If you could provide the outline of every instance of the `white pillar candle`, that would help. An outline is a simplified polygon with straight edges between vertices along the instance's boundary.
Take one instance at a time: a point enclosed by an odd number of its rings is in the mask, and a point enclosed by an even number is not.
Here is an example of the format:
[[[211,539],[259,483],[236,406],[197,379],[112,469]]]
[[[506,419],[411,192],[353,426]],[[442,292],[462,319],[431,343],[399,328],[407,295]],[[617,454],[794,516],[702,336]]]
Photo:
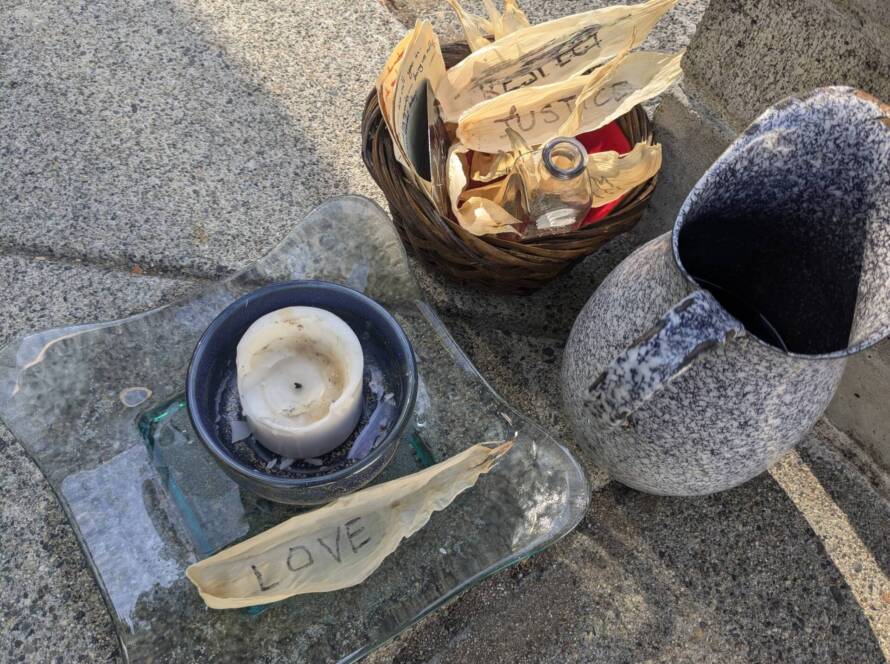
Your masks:
[[[238,343],[236,357],[238,389],[243,411],[250,429],[258,440],[270,450],[289,458],[307,458],[320,456],[342,444],[355,428],[361,414],[364,358],[359,340],[348,324],[334,314],[320,308],[297,306],[284,308],[262,316],[250,326]]]

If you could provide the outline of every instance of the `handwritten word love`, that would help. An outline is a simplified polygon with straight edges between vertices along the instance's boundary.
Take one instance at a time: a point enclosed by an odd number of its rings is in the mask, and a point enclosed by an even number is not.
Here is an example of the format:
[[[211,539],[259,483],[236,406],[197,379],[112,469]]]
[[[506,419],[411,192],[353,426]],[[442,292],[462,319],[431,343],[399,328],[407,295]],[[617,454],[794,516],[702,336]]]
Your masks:
[[[344,555],[350,552],[354,555],[359,553],[362,548],[371,543],[371,539],[362,523],[362,517],[356,517],[338,526],[332,535],[327,537],[316,537],[300,540],[288,547],[285,565],[292,572],[298,572],[306,569],[328,558],[337,564],[342,564]],[[262,574],[256,565],[251,564],[251,568],[259,586],[260,591],[265,592],[279,585],[281,580],[270,582],[264,581]]]

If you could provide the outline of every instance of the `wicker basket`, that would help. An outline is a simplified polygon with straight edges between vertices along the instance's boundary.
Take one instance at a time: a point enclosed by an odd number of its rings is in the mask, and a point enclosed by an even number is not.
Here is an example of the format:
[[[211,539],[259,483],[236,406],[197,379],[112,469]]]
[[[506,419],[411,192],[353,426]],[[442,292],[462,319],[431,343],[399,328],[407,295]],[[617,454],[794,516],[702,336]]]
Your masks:
[[[506,239],[502,236],[476,236],[466,231],[453,219],[440,215],[425,194],[407,177],[394,155],[392,141],[379,109],[376,92],[372,92],[367,99],[362,123],[363,159],[367,168],[387,199],[395,225],[408,250],[433,270],[443,273],[460,283],[502,292],[529,293],[534,292],[618,235],[632,228],[638,221],[655,188],[656,176],[630,191],[609,215],[589,226],[569,234],[531,240]],[[632,145],[642,141],[654,142],[650,123],[644,110],[639,105],[617,121]],[[464,43],[445,45],[442,50],[446,65],[450,67],[465,57],[470,52]]]

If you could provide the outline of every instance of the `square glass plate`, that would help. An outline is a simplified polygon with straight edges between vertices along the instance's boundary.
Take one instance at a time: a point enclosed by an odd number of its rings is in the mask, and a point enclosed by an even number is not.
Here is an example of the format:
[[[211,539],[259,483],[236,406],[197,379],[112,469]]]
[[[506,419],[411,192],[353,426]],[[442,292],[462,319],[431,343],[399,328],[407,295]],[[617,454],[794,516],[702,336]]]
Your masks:
[[[117,628],[124,661],[259,661],[272,656],[305,662],[354,661],[483,578],[538,551],[569,532],[583,517],[589,501],[588,483],[578,463],[554,438],[511,408],[484,381],[421,296],[411,274],[402,245],[385,212],[366,198],[348,196],[332,199],[311,212],[276,249],[250,267],[189,300],[118,321],[56,329],[23,337],[0,351],[0,416],[43,472],[64,507],[96,577]],[[413,424],[407,428],[394,460],[374,482],[390,480],[442,460],[478,442],[518,437],[518,443],[494,469],[407,540],[363,584],[336,592],[298,596],[267,607],[222,611],[208,610],[184,574],[187,565],[293,516],[299,508],[276,505],[243,491],[220,470],[192,432],[182,394],[187,367],[196,341],[213,318],[236,297],[266,284],[303,278],[338,282],[368,294],[392,312],[409,336],[418,360],[420,384]]]

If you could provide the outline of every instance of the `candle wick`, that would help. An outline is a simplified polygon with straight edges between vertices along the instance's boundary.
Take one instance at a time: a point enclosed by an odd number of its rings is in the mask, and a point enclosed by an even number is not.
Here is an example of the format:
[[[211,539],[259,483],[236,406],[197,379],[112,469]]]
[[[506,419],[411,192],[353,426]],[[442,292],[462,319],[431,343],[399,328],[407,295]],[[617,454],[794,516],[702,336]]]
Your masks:
[[[302,388],[302,384],[298,382],[294,382],[294,385],[295,389],[300,389]]]

